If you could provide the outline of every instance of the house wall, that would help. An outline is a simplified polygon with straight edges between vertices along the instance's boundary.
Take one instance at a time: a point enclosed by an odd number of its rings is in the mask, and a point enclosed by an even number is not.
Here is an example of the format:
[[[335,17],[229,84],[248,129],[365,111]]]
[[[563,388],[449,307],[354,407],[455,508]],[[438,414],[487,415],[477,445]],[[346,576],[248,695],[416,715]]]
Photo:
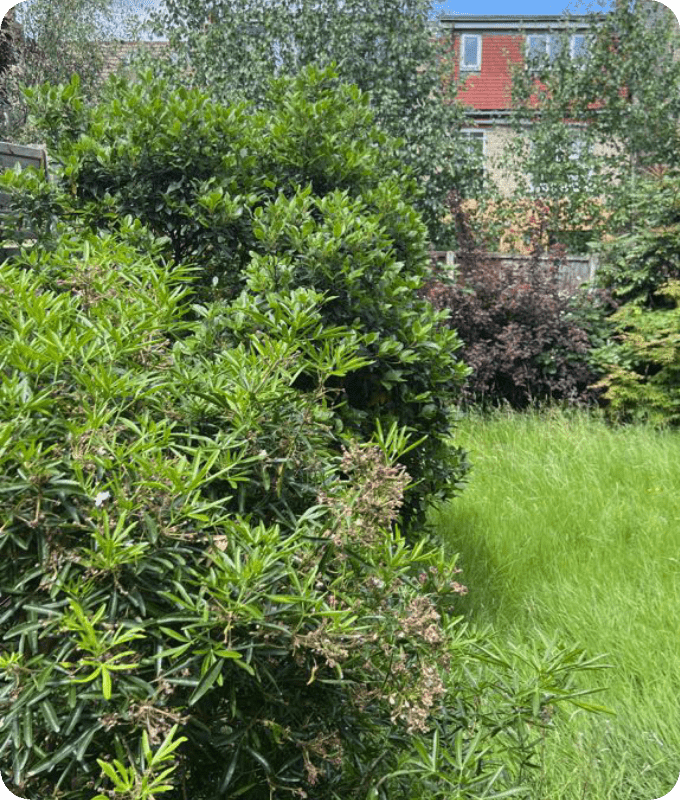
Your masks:
[[[118,73],[126,69],[131,58],[138,53],[147,53],[161,56],[168,52],[168,41],[119,41],[115,42],[100,42],[101,51],[104,61],[101,77],[102,81],[106,80],[111,74]]]
[[[482,48],[481,69],[477,71],[460,71],[460,36],[455,36],[453,49],[455,61],[454,72],[456,79],[462,79],[462,84],[458,93],[458,99],[465,105],[478,110],[490,110],[509,109],[511,105],[511,65],[521,63],[523,58],[524,36],[488,33],[481,35]]]
[[[517,180],[503,166],[506,149],[516,134],[509,126],[499,123],[494,125],[489,125],[479,129],[484,130],[485,137],[484,150],[485,174],[490,182],[499,192],[504,197],[510,197],[517,188]],[[593,147],[592,154],[597,158],[610,158],[617,153],[616,144],[612,143],[598,143]]]
[[[512,71],[524,62],[526,50],[527,36],[534,34],[542,35],[555,33],[565,29],[564,19],[560,16],[540,15],[529,17],[458,15],[447,19],[446,24],[450,29],[451,43],[452,72],[459,84],[457,99],[465,106],[468,119],[466,128],[485,131],[484,156],[485,173],[489,181],[507,198],[517,189],[517,182],[502,166],[504,152],[514,135],[506,120],[512,108]],[[481,58],[480,69],[473,71],[461,69],[461,49],[464,36],[480,36],[481,46]],[[580,25],[569,23],[568,32],[582,34],[587,30],[587,22]]]
[[[485,172],[488,179],[499,191],[502,196],[510,196],[517,187],[517,181],[502,166],[505,150],[514,136],[514,132],[507,126],[495,125],[484,129],[485,133]]]
[[[497,125],[485,129],[486,142],[485,159],[485,169],[489,182],[493,182],[500,195],[497,202],[503,209],[501,217],[506,220],[507,230],[499,233],[500,238],[497,243],[499,252],[507,253],[512,252],[529,253],[532,247],[531,242],[535,229],[535,204],[541,205],[541,197],[535,196],[513,195],[517,188],[517,181],[502,166],[505,149],[515,135],[514,131],[507,126]],[[585,239],[577,246],[574,236],[588,237],[602,222],[602,198],[593,196],[582,210],[582,222],[575,227],[569,226],[552,230],[546,230],[543,244],[546,248],[550,246],[553,235],[560,241],[569,240],[572,252],[581,252],[585,243]],[[594,147],[594,157],[610,157],[617,152],[614,143],[602,143]],[[491,203],[482,214],[490,220],[495,217],[499,206]],[[478,206],[475,200],[469,200],[469,211],[476,215]],[[585,221],[591,219],[590,223]]]

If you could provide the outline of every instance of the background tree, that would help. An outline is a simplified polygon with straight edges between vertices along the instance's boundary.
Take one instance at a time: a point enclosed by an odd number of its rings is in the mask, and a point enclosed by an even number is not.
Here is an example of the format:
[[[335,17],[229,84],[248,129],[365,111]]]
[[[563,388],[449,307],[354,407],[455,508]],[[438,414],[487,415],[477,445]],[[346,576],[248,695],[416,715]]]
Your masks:
[[[424,192],[419,203],[433,241],[445,242],[450,234],[441,220],[445,213],[444,199],[452,186],[469,187],[478,172],[459,132],[463,124],[462,110],[457,104],[446,102],[446,82],[442,80],[443,59],[429,0],[378,0],[369,4],[359,0],[273,0],[264,4],[256,0],[216,0],[210,3],[196,3],[191,0],[169,0],[156,16],[156,33],[170,38],[172,55],[171,75],[192,76],[192,81],[221,100],[239,97],[263,103],[271,75],[286,73],[295,74],[304,66],[315,62],[322,66],[335,63],[341,79],[369,92],[376,122],[389,134],[403,139],[399,156],[419,178]]]
[[[657,2],[619,3],[610,14],[591,16],[594,31],[581,58],[570,52],[566,33],[544,57],[516,71],[513,88],[516,105],[515,124],[524,134],[516,143],[531,181],[521,189],[539,198],[547,213],[547,226],[568,242],[583,248],[586,241],[576,242],[577,235],[590,228],[590,247],[598,249],[601,261],[597,283],[610,293],[618,310],[606,319],[610,334],[593,355],[596,368],[606,375],[599,383],[610,415],[618,419],[642,419],[677,423],[679,402],[677,389],[678,363],[678,171],[680,164],[680,31],[674,14]]]
[[[680,161],[680,59],[680,31],[674,14],[657,2],[619,3],[611,13],[590,15],[594,31],[580,57],[569,46],[568,31],[554,37],[551,52],[515,70],[513,81],[514,123],[517,133],[508,167],[518,182],[518,194],[537,196],[551,204],[553,228],[566,231],[567,243],[581,250],[585,242],[569,241],[569,232],[590,227],[597,237],[605,230],[609,233],[630,228],[636,215],[635,204],[631,202],[637,184],[664,169],[676,167]]]
[[[135,18],[123,0],[24,0],[7,14],[8,24],[3,24],[0,45],[4,53],[3,66],[7,65],[0,76],[0,94],[3,100],[4,112],[0,121],[0,136],[15,141],[29,142],[35,138],[35,132],[28,123],[28,110],[23,98],[23,87],[49,83],[54,84],[67,83],[73,74],[77,74],[86,93],[92,90],[101,76],[104,61],[102,49],[97,43],[132,36],[135,29]]]

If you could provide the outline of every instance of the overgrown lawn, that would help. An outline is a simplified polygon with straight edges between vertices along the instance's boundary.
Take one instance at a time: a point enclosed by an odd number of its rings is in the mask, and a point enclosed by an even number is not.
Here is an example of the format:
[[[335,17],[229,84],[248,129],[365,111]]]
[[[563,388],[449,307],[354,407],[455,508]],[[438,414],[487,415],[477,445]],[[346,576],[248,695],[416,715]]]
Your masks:
[[[541,415],[500,414],[490,417],[471,415],[462,420],[457,439],[469,450],[473,468],[469,489],[435,516],[435,523],[457,553],[469,591],[466,611],[473,619],[491,623],[503,639],[530,642],[544,636],[580,644],[590,655],[604,654],[611,668],[591,678],[604,690],[593,698],[614,713],[594,715],[579,711],[559,723],[555,732],[545,740],[534,789],[535,800],[651,800],[670,792],[680,773],[680,716],[677,712],[680,671],[680,434],[640,426],[613,428],[585,414],[552,412]]]

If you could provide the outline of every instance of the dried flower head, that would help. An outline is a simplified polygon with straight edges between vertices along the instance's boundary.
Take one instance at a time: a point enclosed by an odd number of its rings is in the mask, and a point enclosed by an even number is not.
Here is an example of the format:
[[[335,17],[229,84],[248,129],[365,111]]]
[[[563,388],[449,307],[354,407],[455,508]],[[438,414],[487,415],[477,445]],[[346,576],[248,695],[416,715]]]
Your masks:
[[[318,502],[329,507],[333,522],[326,535],[340,548],[344,541],[369,546],[379,540],[397,519],[404,497],[404,493],[410,482],[410,477],[403,465],[390,465],[381,449],[376,446],[364,447],[354,444],[348,449],[344,449],[341,461],[341,469],[348,476],[346,480],[338,483],[331,491],[323,492],[318,495]]]

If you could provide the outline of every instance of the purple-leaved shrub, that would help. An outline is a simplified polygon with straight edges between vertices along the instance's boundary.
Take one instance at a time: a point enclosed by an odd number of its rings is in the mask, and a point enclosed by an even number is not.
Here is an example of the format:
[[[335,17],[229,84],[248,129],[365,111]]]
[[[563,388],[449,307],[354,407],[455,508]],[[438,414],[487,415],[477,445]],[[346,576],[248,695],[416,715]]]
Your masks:
[[[464,213],[459,211],[458,223],[462,233],[455,280],[440,274],[428,284],[426,295],[438,310],[446,309],[449,313],[447,324],[456,331],[464,344],[461,354],[463,360],[472,369],[463,391],[463,404],[508,405],[518,409],[553,400],[582,404],[592,403],[598,394],[591,386],[597,376],[588,360],[590,345],[589,334],[579,323],[570,298],[563,290],[558,273],[560,260],[565,254],[556,248],[550,251],[550,258],[541,258],[539,249],[525,259],[491,260],[476,246]]]

